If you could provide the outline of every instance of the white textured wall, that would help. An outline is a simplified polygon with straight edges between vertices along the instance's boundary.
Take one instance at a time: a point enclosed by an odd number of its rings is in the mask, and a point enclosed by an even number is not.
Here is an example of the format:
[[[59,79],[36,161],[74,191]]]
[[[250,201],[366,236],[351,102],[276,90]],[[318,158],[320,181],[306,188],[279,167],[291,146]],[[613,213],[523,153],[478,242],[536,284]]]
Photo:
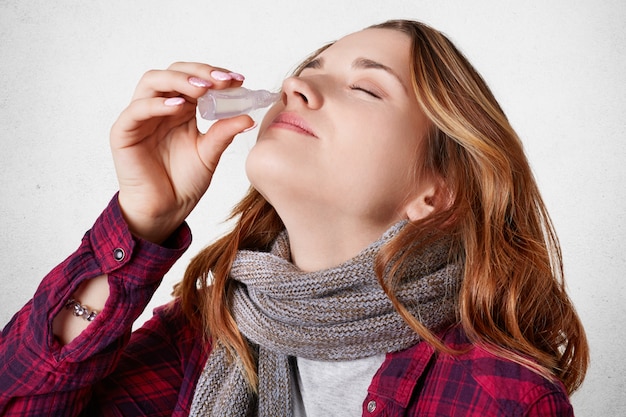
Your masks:
[[[30,298],[42,276],[78,246],[81,237],[117,189],[108,147],[108,129],[126,103],[140,75],[149,68],[161,68],[176,60],[197,60],[224,66],[246,74],[248,87],[275,88],[298,61],[321,44],[373,23],[396,17],[420,19],[447,33],[485,76],[522,138],[562,241],[570,292],[586,326],[592,350],[592,365],[583,388],[572,397],[578,416],[626,416],[626,362],[623,358],[626,333],[625,255],[626,125],[624,121],[626,73],[626,5],[623,1],[567,0],[545,2],[475,1],[385,1],[375,0],[296,2],[227,1],[105,0],[83,1],[0,0],[0,265],[0,327]],[[248,186],[243,171],[243,159],[255,136],[240,137],[223,158],[210,192],[189,219],[196,238],[188,255],[194,254],[224,228],[219,223]],[[167,277],[151,306],[166,302],[172,284],[180,278],[188,258],[183,258]]]

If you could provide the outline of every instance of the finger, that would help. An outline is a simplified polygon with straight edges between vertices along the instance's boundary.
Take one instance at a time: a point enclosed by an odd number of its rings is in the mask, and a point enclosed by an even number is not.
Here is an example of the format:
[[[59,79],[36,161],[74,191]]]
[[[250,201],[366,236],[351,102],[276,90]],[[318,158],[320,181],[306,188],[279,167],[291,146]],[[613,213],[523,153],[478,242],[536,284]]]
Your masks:
[[[197,77],[203,78],[213,82],[216,86],[214,88],[218,89],[239,86],[245,79],[244,75],[234,71],[221,67],[217,67],[195,62],[175,62],[168,69],[194,75]]]
[[[208,88],[214,86],[213,82],[183,72],[168,70],[150,70],[143,75],[138,84],[132,97],[132,101],[147,98],[164,96],[169,97],[181,95],[192,98],[196,98],[203,94]]]
[[[151,130],[152,126],[157,124],[161,121],[163,117],[174,116],[180,116],[181,121],[195,117],[195,104],[187,101],[181,97],[172,97],[170,98],[158,97],[154,98],[141,99],[132,101],[129,105],[120,115],[112,127],[111,132],[111,139],[112,145],[119,147],[130,146],[143,138],[147,132]]]
[[[191,99],[195,99],[205,93],[208,88],[220,89],[240,86],[244,79],[243,75],[222,68],[214,67],[205,64],[191,63],[176,63],[166,70],[151,70],[145,73],[138,84],[133,96],[133,100],[141,98],[164,96],[182,95]]]
[[[201,159],[210,172],[214,172],[217,165],[222,154],[228,146],[232,143],[234,136],[247,130],[255,126],[255,122],[248,115],[243,115],[232,118],[219,120],[212,125],[206,133],[202,135],[198,144],[198,151]]]

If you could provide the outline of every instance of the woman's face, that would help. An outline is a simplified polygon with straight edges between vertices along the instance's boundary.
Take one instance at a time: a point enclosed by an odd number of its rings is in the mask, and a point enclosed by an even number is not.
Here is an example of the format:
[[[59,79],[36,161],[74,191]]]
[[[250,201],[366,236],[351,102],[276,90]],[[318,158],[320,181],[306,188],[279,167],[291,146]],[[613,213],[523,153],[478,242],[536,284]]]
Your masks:
[[[304,216],[309,220],[334,220],[365,221],[385,228],[406,216],[407,205],[413,197],[423,192],[426,185],[416,183],[415,172],[418,145],[427,131],[428,123],[418,104],[413,92],[410,68],[410,38],[402,32],[386,29],[367,29],[342,38],[324,51],[297,76],[284,80],[282,99],[269,110],[259,130],[258,140],[250,153],[246,163],[247,174],[252,184],[275,208],[281,217]]]

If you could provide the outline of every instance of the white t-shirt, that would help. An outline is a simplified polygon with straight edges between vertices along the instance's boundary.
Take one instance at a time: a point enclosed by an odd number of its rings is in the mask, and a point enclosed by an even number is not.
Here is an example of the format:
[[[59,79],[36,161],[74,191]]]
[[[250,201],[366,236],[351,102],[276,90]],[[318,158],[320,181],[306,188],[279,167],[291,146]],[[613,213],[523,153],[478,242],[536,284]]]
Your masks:
[[[362,416],[362,405],[367,395],[367,391],[374,375],[385,360],[385,354],[356,360],[342,361],[317,361],[300,358],[296,358],[292,363],[298,365],[292,367],[294,373],[293,378],[292,392],[294,401],[294,417]]]

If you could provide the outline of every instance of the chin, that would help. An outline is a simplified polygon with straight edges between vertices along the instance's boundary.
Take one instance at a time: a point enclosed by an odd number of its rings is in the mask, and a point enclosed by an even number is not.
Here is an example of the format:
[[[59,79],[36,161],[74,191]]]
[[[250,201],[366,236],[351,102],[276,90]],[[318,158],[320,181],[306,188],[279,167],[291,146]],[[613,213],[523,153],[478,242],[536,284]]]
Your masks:
[[[246,175],[250,183],[266,200],[272,204],[270,197],[272,193],[272,189],[280,184],[281,173],[278,164],[280,162],[265,153],[257,143],[251,150],[246,158],[245,167]]]

